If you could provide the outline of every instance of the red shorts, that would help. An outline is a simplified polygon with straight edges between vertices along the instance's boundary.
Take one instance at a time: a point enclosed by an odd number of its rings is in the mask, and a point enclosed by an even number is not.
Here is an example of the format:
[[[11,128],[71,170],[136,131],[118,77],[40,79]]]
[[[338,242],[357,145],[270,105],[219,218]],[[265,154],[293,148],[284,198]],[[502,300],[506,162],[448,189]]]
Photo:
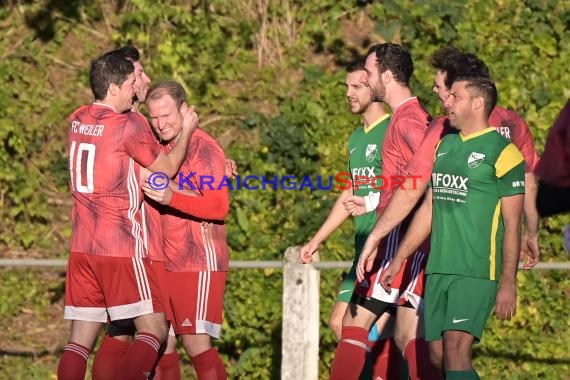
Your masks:
[[[107,323],[108,319],[113,320],[133,318],[143,315],[154,313],[164,312],[162,293],[159,289],[158,277],[155,272],[156,268],[150,260],[141,258],[104,256],[71,252],[69,258],[66,279],[66,289],[64,319]]]
[[[371,297],[384,302],[402,305],[409,301],[417,310],[423,310],[423,298],[425,282],[425,274],[424,274],[428,256],[423,249],[417,251],[405,261],[403,268],[392,282],[391,294],[387,293],[380,284],[380,280],[383,272],[387,267],[397,251],[399,244],[405,233],[403,226],[398,226],[384,239],[381,242],[378,249],[378,254],[371,271],[367,273],[364,281],[356,284],[355,291],[356,293],[366,297]]]
[[[198,272],[167,272],[165,276],[174,320],[172,324],[174,331],[177,335],[196,334],[206,334],[214,338],[219,338],[221,330],[224,292],[227,276],[227,272],[202,271]]]

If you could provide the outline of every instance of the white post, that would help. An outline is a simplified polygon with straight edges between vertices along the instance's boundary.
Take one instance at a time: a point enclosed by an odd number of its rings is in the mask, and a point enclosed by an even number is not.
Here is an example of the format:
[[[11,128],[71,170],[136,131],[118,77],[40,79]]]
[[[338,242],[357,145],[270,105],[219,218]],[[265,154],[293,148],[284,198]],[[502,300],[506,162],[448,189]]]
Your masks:
[[[300,247],[290,247],[285,251],[284,264],[282,336],[282,355],[281,380],[318,380],[319,351],[319,296],[320,272],[311,265],[297,263]],[[314,253],[314,261],[319,261],[318,253]]]

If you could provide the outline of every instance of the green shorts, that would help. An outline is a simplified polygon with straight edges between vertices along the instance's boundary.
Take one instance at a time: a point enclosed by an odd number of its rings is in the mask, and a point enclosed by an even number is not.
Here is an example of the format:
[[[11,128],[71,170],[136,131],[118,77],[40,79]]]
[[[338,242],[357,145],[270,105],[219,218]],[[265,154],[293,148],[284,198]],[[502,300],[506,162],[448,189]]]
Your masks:
[[[344,277],[337,294],[336,302],[349,303],[355,286],[356,280],[356,268],[357,262],[353,262],[353,263],[348,273]]]
[[[464,331],[474,336],[476,341],[480,341],[487,320],[495,304],[498,287],[498,282],[486,279],[457,275],[435,274],[427,274],[424,302],[425,336],[426,341],[442,340],[444,330]]]

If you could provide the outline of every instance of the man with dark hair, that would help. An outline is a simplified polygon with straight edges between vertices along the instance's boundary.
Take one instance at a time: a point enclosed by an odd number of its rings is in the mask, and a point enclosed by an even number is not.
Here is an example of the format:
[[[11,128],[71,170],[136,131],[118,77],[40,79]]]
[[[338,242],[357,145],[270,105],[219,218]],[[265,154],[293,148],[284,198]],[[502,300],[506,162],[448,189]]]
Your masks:
[[[494,83],[488,78],[459,77],[455,81],[444,104],[449,114],[449,124],[460,132],[443,137],[437,148],[430,188],[394,258],[381,279],[381,284],[387,292],[391,292],[391,282],[400,270],[404,262],[431,233],[431,251],[426,269],[425,310],[425,330],[433,364],[445,370],[445,379],[480,379],[472,365],[471,352],[473,343],[481,339],[485,324],[493,308],[498,319],[509,320],[516,314],[516,277],[520,238],[520,224],[524,194],[524,159],[514,144],[499,134],[494,127],[489,127],[488,116],[496,105],[497,93]]]
[[[366,278],[359,276],[358,281],[343,320],[342,335],[337,348],[332,368],[331,380],[357,379],[363,364],[367,349],[368,332],[373,323],[390,308],[398,304],[394,337],[395,342],[402,352],[408,364],[409,374],[412,379],[418,379],[420,372],[432,379],[438,379],[438,374],[429,363],[427,345],[421,340],[420,324],[421,300],[415,296],[417,280],[421,278],[422,263],[426,261],[425,248],[418,250],[415,261],[417,265],[410,265],[406,278],[402,280],[402,292],[396,291],[389,295],[378,283],[379,277],[384,261],[388,262],[394,253],[398,243],[406,228],[407,222],[393,230],[389,238],[382,241],[374,247],[380,250],[379,258]],[[389,179],[405,174],[401,171],[411,159],[424,137],[430,118],[408,86],[413,70],[413,63],[410,54],[399,45],[390,43],[373,45],[369,50],[366,60],[364,73],[361,78],[361,83],[366,84],[372,89],[373,101],[384,101],[389,105],[393,113],[382,147],[382,176]],[[377,211],[381,216],[395,189],[391,182],[382,193]]]
[[[362,116],[363,125],[354,131],[348,141],[348,167],[351,177],[352,186],[341,193],[321,227],[308,243],[303,246],[299,253],[299,261],[303,263],[311,263],[313,254],[317,251],[322,242],[328,238],[350,215],[344,208],[344,201],[353,194],[366,204],[366,213],[354,217],[355,231],[355,255],[353,265],[345,276],[337,294],[337,298],[329,318],[329,325],[339,340],[341,336],[342,320],[353,292],[356,278],[355,268],[361,250],[368,234],[374,225],[376,218],[375,210],[379,202],[381,183],[371,184],[371,179],[382,174],[382,165],[381,148],[389,122],[389,114],[386,113],[382,102],[373,102],[371,90],[367,85],[359,82],[364,70],[365,61],[362,57],[348,67],[345,81],[347,98],[351,112]],[[400,364],[398,354],[390,340],[393,320],[388,312],[372,326],[371,334],[373,338],[381,330],[381,340],[376,343],[371,341],[371,356],[375,363],[368,363],[373,365],[373,378],[399,377]],[[368,364],[362,374],[362,378],[370,377]],[[396,363],[388,363],[393,358]]]
[[[112,321],[133,318],[138,334],[125,355],[121,372],[124,378],[139,378],[150,373],[162,342],[166,339],[167,329],[157,278],[145,245],[146,231],[141,208],[142,200],[139,183],[139,170],[144,167],[172,175],[176,173],[185,155],[190,135],[198,122],[198,116],[190,107],[184,115],[184,127],[180,137],[180,146],[167,154],[161,152],[144,117],[129,111],[132,106],[135,79],[133,63],[117,55],[103,55],[92,62],[89,81],[96,101],[92,104],[81,107],[71,115],[69,141],[70,186],[73,197],[72,233],[66,283],[65,319],[72,320],[70,341],[64,350],[58,369],[58,376],[61,380],[84,378],[86,369],[86,363],[101,328],[108,318]]]

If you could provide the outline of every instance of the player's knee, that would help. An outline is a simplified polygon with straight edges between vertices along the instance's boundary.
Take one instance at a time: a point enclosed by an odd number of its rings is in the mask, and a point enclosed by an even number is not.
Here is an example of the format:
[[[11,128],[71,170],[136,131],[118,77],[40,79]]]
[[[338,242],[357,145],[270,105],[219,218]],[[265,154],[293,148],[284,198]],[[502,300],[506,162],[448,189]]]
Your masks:
[[[338,318],[332,315],[329,319],[328,324],[331,329],[334,333],[336,335],[337,339],[340,339],[341,335],[342,327],[342,318]]]
[[[437,350],[430,347],[429,352],[429,357],[430,361],[434,367],[440,370],[442,370],[443,366],[443,353],[441,350]]]
[[[157,337],[160,342],[165,342],[168,336],[168,325],[165,319],[163,314],[150,314],[142,316],[135,318],[135,324],[137,328],[137,332],[142,333],[148,333],[153,335]]]
[[[190,357],[194,357],[208,350],[212,347],[210,336],[203,334],[187,334],[182,336],[182,340],[186,352]]]
[[[416,337],[412,335],[414,334],[410,334],[406,331],[396,331],[393,337],[394,342],[398,348],[399,350],[403,352],[408,343]]]

